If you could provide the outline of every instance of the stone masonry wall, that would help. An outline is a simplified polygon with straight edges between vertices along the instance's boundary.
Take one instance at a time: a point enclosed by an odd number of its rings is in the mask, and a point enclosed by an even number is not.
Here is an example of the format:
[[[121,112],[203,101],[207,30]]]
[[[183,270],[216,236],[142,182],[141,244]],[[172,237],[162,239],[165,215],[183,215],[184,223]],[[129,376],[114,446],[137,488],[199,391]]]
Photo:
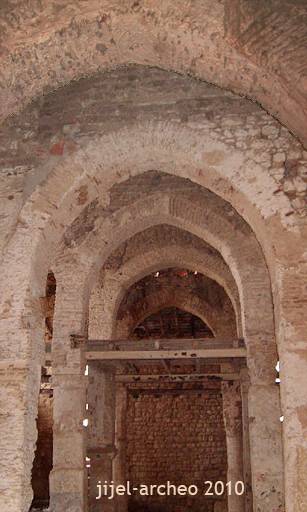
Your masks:
[[[227,458],[220,383],[208,381],[199,393],[195,388],[199,389],[201,384],[166,384],[155,387],[151,384],[130,386],[128,392],[127,427],[127,477],[133,485],[165,483],[169,481],[177,485],[198,485],[199,493],[194,497],[144,497],[136,496],[129,499],[129,510],[180,512],[191,510],[206,512],[212,512],[217,498],[212,498],[202,495],[205,481],[226,480]],[[189,387],[189,391],[181,391]]]

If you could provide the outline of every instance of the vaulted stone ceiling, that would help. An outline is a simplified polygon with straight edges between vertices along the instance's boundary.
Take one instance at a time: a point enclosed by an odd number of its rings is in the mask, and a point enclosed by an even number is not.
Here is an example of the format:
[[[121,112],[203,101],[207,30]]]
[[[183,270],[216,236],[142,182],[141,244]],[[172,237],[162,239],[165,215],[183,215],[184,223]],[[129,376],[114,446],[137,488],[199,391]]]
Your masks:
[[[181,338],[207,338],[212,337],[212,332],[204,322],[198,317],[182,310],[177,308],[165,308],[147,317],[133,330],[132,337],[142,339],[147,337],[160,339],[167,338],[172,338],[176,337]]]
[[[211,279],[195,271],[182,268],[166,268],[146,276],[132,285],[121,302],[117,315],[117,337],[139,336],[144,337],[180,337],[184,338],[203,337],[228,333],[230,339],[236,337],[235,316],[231,303],[223,288]]]
[[[20,109],[34,98],[71,81],[120,64],[139,63],[190,74],[234,91],[257,101],[306,142],[307,83],[305,50],[306,44],[307,8],[305,0],[221,0],[217,2],[198,0],[193,1],[179,0],[176,5],[170,0],[128,0],[82,1],[16,0],[2,2],[0,13],[0,48],[2,59],[0,78],[1,118],[5,118],[12,112]]]

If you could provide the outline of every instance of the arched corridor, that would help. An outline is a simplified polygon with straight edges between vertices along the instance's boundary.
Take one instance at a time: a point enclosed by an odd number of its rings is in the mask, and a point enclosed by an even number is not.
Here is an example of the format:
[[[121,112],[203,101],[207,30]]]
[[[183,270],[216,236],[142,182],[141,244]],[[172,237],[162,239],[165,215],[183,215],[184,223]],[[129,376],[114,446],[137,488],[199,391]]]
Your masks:
[[[262,2],[223,0],[219,2],[159,1],[27,1],[0,6],[0,51],[3,65],[0,74],[0,290],[0,448],[0,511],[9,512],[47,511],[52,512],[231,512],[304,512],[307,506],[306,279],[306,76],[306,9],[302,1]],[[112,499],[99,495],[105,482],[121,489]]]

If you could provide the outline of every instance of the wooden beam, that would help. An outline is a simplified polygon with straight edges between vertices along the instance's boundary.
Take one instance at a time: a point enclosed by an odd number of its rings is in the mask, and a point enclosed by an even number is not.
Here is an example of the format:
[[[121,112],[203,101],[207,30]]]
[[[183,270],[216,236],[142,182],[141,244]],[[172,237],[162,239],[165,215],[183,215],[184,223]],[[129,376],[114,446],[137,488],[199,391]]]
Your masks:
[[[150,360],[173,359],[185,359],[183,360],[200,358],[204,359],[219,358],[246,358],[246,348],[204,348],[206,349],[168,350],[101,350],[86,352],[85,356],[87,360]]]
[[[244,341],[236,339],[232,340],[228,340],[215,338],[201,338],[197,339],[193,338],[180,338],[168,339],[170,338],[157,339],[147,338],[149,339],[134,340],[130,339],[122,340],[88,340],[85,344],[85,351],[88,352],[93,351],[132,350],[136,350],[140,351],[144,350],[167,349],[181,350],[215,348],[244,348],[245,346]]]
[[[167,395],[171,395],[194,394],[198,394],[203,393],[207,395],[209,394],[214,396],[220,394],[220,390],[216,389],[207,389],[201,386],[197,388],[184,388],[174,389],[170,388],[166,389],[152,388],[154,389],[146,388],[128,388],[128,393],[133,396],[146,395],[160,396]]]
[[[181,382],[200,381],[208,378],[226,380],[240,380],[240,377],[238,373],[194,373],[190,374],[146,374],[140,375],[122,374],[116,375],[115,380],[116,382],[127,383],[150,382]]]

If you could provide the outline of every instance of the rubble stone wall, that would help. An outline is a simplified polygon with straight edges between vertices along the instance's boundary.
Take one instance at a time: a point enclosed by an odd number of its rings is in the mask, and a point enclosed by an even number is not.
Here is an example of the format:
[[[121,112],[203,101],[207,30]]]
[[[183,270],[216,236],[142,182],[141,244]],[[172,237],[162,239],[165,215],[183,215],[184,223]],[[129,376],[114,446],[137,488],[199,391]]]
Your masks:
[[[225,481],[227,472],[227,455],[220,383],[207,383],[199,393],[191,391],[180,391],[183,385],[161,385],[155,389],[150,385],[142,385],[142,392],[139,384],[129,388],[127,416],[127,465],[128,479],[135,485],[165,483],[169,480],[176,485],[197,485],[199,492],[196,497],[173,496],[167,497],[143,497],[137,496],[130,498],[130,506],[135,510],[162,510],[168,512],[183,512],[187,510],[208,512],[212,512],[216,498],[203,496],[204,482],[209,480],[214,482],[220,480]],[[192,384],[185,384],[186,387],[194,388]],[[178,392],[174,393],[176,386]]]

